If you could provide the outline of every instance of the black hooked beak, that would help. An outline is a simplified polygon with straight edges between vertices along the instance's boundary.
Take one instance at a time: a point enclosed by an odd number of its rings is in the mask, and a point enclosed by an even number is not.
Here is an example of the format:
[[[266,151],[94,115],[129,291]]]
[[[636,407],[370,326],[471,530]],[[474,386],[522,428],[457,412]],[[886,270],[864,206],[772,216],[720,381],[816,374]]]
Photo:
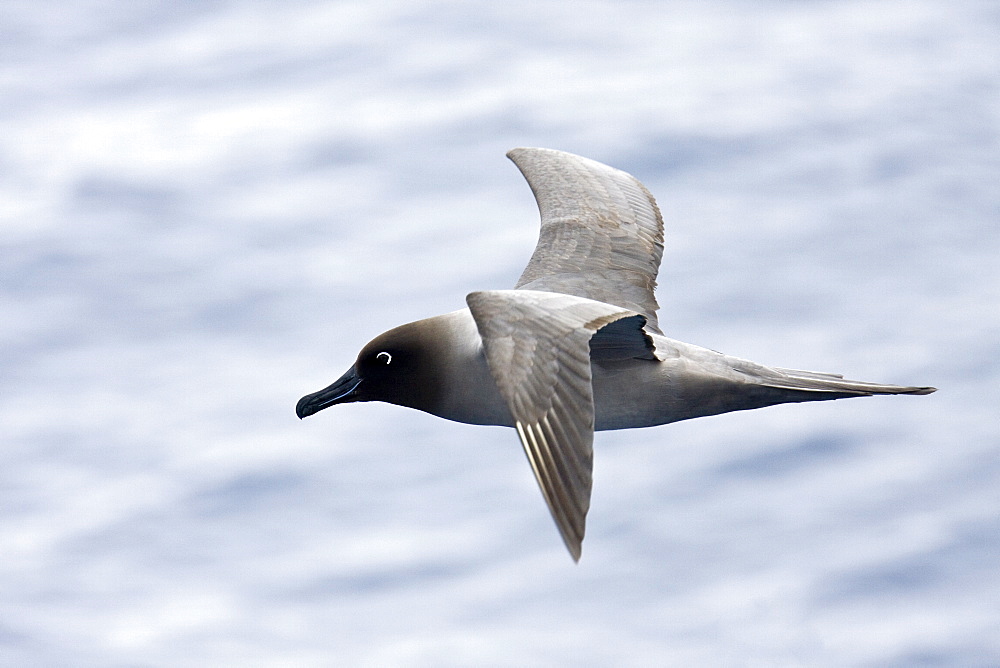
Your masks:
[[[301,419],[316,413],[334,404],[357,401],[358,389],[362,381],[357,374],[356,369],[352,366],[341,378],[323,390],[304,396],[298,402],[296,406],[296,415]]]

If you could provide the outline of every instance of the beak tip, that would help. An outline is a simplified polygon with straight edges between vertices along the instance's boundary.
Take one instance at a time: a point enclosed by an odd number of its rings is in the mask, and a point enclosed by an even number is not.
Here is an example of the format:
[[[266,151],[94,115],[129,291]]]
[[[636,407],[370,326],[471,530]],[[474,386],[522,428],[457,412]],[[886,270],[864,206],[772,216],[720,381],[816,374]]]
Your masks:
[[[302,398],[297,402],[295,411],[296,415],[300,420],[316,412],[309,410],[308,403],[310,396],[307,396]]]

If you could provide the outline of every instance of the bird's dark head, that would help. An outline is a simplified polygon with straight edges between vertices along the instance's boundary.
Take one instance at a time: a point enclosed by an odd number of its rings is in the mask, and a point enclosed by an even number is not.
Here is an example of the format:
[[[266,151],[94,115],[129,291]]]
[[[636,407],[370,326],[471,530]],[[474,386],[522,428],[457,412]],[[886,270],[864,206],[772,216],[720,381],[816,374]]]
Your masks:
[[[296,413],[300,419],[336,404],[365,401],[381,401],[432,412],[440,398],[442,389],[441,355],[435,347],[444,343],[431,319],[406,324],[383,333],[367,344],[360,352],[355,363],[341,378],[322,390],[302,397],[297,404]]]

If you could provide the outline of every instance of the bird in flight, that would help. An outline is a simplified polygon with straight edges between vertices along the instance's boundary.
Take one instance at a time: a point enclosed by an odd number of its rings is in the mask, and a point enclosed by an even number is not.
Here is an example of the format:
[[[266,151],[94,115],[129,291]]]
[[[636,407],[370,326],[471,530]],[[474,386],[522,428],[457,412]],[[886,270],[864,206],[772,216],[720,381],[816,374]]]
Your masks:
[[[580,558],[592,488],[593,435],[595,431],[655,426],[692,418],[779,404],[886,394],[929,394],[936,389],[846,380],[841,375],[766,366],[665,337],[659,328],[654,290],[663,248],[663,221],[652,194],[632,175],[580,156],[546,148],[516,148],[507,154],[524,175],[537,201],[541,219],[540,240],[514,289],[471,292],[466,298],[468,308],[402,325],[381,334],[364,346],[352,367],[333,384],[298,401],[296,412],[301,419],[338,403],[381,401],[413,408],[460,423],[514,427],[561,536],[574,561]]]

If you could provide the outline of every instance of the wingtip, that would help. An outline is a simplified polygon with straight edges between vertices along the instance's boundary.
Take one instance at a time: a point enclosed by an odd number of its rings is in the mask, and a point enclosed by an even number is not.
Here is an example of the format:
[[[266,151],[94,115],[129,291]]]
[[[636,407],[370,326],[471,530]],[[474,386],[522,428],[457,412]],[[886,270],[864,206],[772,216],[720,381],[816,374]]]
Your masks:
[[[582,542],[574,545],[569,542],[570,541],[565,541],[566,546],[569,553],[574,562],[578,564],[582,555]]]
[[[576,158],[580,158],[580,156],[556,149],[541,147],[532,147],[523,146],[510,149],[506,154],[507,158],[518,164],[518,160],[530,153],[538,154],[559,155]]]
[[[534,150],[538,150],[531,147],[515,147],[506,152],[506,157],[517,164],[518,157],[525,153]]]

